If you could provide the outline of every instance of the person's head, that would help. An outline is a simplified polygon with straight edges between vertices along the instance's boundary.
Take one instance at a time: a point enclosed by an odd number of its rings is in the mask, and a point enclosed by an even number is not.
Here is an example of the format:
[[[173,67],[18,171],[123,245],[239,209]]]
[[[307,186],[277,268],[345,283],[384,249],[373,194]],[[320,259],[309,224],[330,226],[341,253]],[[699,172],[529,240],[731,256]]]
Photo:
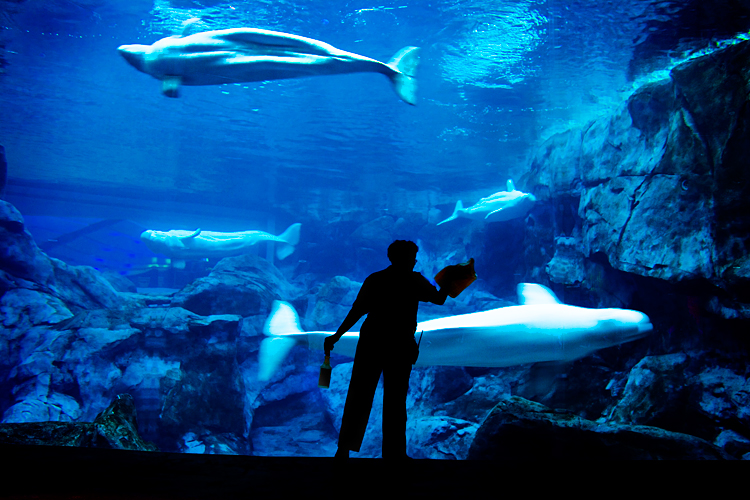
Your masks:
[[[394,266],[403,269],[413,270],[415,264],[418,251],[418,247],[414,242],[405,240],[395,240],[388,248],[387,256],[390,261]]]

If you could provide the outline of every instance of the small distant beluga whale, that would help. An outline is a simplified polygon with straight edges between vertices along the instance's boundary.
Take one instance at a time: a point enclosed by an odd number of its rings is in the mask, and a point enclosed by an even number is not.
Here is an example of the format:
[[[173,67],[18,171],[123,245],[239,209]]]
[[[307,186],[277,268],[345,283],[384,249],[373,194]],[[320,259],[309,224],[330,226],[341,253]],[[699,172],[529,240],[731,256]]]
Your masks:
[[[134,68],[161,81],[163,94],[169,97],[178,97],[180,85],[193,86],[214,85],[363,72],[381,73],[390,79],[398,96],[408,104],[416,105],[417,85],[416,73],[419,61],[419,48],[411,46],[402,48],[387,63],[338,49],[324,42],[292,34],[253,28],[238,28],[208,31],[188,34],[194,24],[193,19],[186,23],[182,36],[171,36],[157,41],[150,45],[135,44],[119,46],[118,51]]]
[[[420,351],[416,366],[448,366],[503,367],[540,362],[566,362],[584,357],[598,350],[639,339],[649,334],[654,329],[647,315],[639,311],[615,308],[593,309],[562,304],[551,290],[539,284],[520,283],[517,288],[520,305],[429,320],[419,323],[416,329],[417,335],[421,335]],[[286,302],[276,301],[264,327],[265,338],[261,343],[259,354],[259,380],[269,380],[294,345],[305,345],[311,349],[323,351],[325,338],[335,332],[302,331],[296,311]],[[354,357],[359,337],[359,332],[350,332],[343,335],[335,346],[334,353]]]
[[[532,208],[536,200],[533,194],[523,192],[516,189],[512,180],[508,179],[506,186],[507,191],[501,191],[481,199],[471,207],[464,208],[461,200],[457,201],[453,214],[436,225],[440,225],[458,218],[465,218],[475,220],[484,220],[488,222],[495,222],[506,221],[525,216]]]
[[[228,233],[197,230],[193,231],[179,230],[162,231],[146,230],[139,236],[145,245],[152,251],[179,261],[202,258],[221,258],[239,255],[247,253],[252,246],[260,242],[274,242],[279,244],[276,249],[276,256],[281,260],[291,255],[299,241],[301,224],[296,222],[278,236],[262,231],[254,230]]]

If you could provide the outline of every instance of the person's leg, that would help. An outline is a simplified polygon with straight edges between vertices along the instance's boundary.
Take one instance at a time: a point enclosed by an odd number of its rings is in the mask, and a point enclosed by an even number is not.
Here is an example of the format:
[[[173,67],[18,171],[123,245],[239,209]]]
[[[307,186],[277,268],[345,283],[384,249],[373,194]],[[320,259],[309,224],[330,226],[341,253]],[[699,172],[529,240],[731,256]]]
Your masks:
[[[343,456],[344,450],[349,451],[359,451],[367,426],[374,396],[382,370],[380,364],[361,356],[355,356],[352,372],[339,434],[338,447],[342,454],[337,453],[337,457]]]
[[[384,391],[383,416],[383,447],[382,452],[383,458],[406,458],[406,425],[407,421],[406,400],[412,366],[410,362],[393,363],[383,369]]]

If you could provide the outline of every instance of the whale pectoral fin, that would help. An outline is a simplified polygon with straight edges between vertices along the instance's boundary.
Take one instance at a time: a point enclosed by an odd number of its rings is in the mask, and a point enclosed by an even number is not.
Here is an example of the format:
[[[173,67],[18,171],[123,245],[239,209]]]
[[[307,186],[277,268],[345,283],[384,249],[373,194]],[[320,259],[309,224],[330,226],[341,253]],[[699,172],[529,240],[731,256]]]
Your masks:
[[[192,233],[191,234],[180,238],[183,241],[188,241],[193,239],[197,237],[201,233],[201,229],[199,228]]]
[[[485,217],[485,220],[490,218],[490,217],[499,213],[507,207],[502,207],[498,209],[488,213]]]
[[[171,98],[175,98],[179,97],[179,88],[181,84],[181,77],[177,76],[166,76],[162,81],[162,93],[166,96]]]
[[[556,361],[545,361],[532,364],[529,370],[529,384],[523,388],[528,392],[540,398],[549,393],[559,379],[558,377],[566,372],[567,363]]]

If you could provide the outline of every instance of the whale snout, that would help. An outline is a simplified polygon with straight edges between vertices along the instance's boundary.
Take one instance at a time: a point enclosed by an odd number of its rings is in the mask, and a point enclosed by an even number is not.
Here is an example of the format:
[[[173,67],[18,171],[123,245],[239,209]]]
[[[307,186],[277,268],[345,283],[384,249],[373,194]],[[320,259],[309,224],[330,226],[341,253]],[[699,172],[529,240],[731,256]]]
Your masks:
[[[599,311],[605,315],[598,323],[598,328],[592,329],[592,333],[599,338],[602,345],[608,346],[612,346],[636,340],[649,335],[653,330],[653,326],[648,316],[640,311],[617,309],[603,309]]]
[[[140,71],[144,71],[145,54],[148,48],[146,45],[133,44],[129,45],[121,45],[117,49],[121,56],[131,65]]]
[[[630,310],[625,310],[621,319],[623,325],[627,325],[631,333],[629,337],[633,340],[643,337],[649,334],[653,331],[653,326],[648,316],[640,311]]]
[[[636,323],[638,330],[639,335],[643,336],[647,335],[653,331],[653,326],[651,322],[649,317],[645,314],[639,312],[641,317]]]

